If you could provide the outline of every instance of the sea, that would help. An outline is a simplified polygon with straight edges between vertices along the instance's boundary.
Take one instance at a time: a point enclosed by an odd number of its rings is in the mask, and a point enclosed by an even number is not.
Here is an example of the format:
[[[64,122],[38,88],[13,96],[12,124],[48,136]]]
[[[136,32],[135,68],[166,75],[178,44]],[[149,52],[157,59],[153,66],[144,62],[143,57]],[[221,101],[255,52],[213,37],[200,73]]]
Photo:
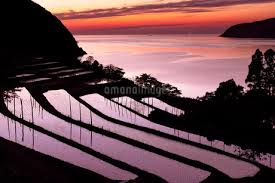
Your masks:
[[[194,98],[202,96],[207,92],[215,91],[220,82],[233,79],[239,84],[245,87],[245,81],[248,71],[248,65],[250,64],[252,56],[258,48],[264,52],[268,49],[275,49],[275,39],[250,39],[228,38],[219,37],[219,35],[213,34],[197,35],[199,34],[183,34],[181,35],[74,35],[79,44],[89,55],[93,56],[101,63],[105,65],[111,64],[123,68],[126,73],[126,77],[132,79],[143,73],[150,74],[155,77],[160,81],[171,84],[177,87],[182,91],[182,95],[186,97],[190,97]]]

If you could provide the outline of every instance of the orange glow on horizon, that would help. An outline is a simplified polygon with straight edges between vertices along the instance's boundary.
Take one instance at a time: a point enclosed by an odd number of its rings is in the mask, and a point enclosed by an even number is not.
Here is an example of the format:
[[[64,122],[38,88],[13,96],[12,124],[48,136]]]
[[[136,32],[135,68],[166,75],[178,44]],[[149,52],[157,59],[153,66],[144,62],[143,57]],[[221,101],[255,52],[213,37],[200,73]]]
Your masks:
[[[168,26],[179,25],[199,27],[204,27],[227,26],[232,25],[237,23],[248,22],[270,18],[274,15],[274,11],[275,3],[271,3],[267,4],[247,5],[235,6],[213,10],[208,12],[192,13],[183,13],[175,12],[165,13],[143,14],[109,17],[101,18],[79,19],[67,20],[63,20],[63,22],[71,31],[76,32],[87,29],[110,29],[128,27],[135,27],[158,26]]]

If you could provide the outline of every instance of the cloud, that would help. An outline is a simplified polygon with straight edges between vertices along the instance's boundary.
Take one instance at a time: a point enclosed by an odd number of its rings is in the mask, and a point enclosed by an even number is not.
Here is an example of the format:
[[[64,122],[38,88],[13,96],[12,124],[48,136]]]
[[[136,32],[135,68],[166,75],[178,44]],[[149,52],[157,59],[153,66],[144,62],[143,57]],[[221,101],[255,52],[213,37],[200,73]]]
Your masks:
[[[63,20],[75,19],[97,18],[118,16],[131,15],[147,13],[154,13],[177,12],[191,13],[198,12],[205,12],[212,11],[211,8],[218,8],[237,5],[251,4],[255,4],[275,2],[275,0],[193,0],[183,1],[164,3],[165,1],[161,0],[156,4],[150,4],[140,5],[129,7],[116,8],[102,9],[97,9],[78,12],[73,11],[62,13],[54,14],[59,18]]]

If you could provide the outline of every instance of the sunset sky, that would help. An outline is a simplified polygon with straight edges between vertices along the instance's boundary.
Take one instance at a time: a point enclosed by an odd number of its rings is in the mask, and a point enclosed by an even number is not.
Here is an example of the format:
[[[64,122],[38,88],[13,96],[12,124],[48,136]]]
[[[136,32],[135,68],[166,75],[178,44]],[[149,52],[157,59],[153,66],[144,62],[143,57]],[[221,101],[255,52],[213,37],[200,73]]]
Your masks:
[[[132,34],[145,33],[147,34],[158,33],[222,33],[228,26],[239,23],[265,19],[275,17],[275,0],[59,0],[33,0],[56,15],[74,34]]]

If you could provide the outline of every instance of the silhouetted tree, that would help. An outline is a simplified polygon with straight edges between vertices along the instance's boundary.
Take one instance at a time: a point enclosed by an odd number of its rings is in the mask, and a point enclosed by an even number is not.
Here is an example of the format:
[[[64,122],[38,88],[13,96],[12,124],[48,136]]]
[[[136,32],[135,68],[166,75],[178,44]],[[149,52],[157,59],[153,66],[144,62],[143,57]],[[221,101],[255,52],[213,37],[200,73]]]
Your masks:
[[[206,94],[202,97],[198,97],[197,100],[204,101],[212,101],[213,100],[215,96],[215,92],[206,92]]]
[[[136,84],[142,87],[149,89],[158,89],[156,88],[162,89],[163,93],[163,94],[171,96],[180,96],[182,94],[180,90],[176,87],[171,85],[172,84],[164,83],[163,83],[159,81],[154,77],[153,77],[149,74],[142,74],[139,76],[137,76],[135,80]]]
[[[105,76],[109,79],[118,80],[122,79],[125,73],[122,68],[116,67],[115,66],[111,64],[112,65],[109,65],[105,66],[103,70],[104,70]]]
[[[218,88],[215,93],[215,97],[218,99],[225,100],[234,99],[232,100],[237,100],[242,96],[244,95],[244,91],[242,86],[236,84],[234,80],[232,79],[225,82],[220,83],[219,87]]]
[[[84,56],[80,58],[80,62],[83,63],[81,64],[87,67],[91,67],[93,63],[95,60],[93,56],[86,56],[88,57]]]
[[[258,160],[266,160],[267,156],[266,158],[266,154],[260,152],[255,150],[249,149],[242,149],[238,146],[235,146],[235,151],[234,149],[235,153],[236,153],[241,157],[247,158],[247,159],[255,161]]]
[[[272,95],[273,95],[274,91],[275,77],[274,73],[275,69],[275,52],[271,49],[267,50],[264,55],[258,48],[255,53],[252,57],[252,61],[250,65],[249,66],[249,72],[247,77],[246,82],[251,90],[259,90],[266,91],[267,94]]]
[[[264,55],[265,61],[265,73],[264,77],[265,81],[265,87],[267,91],[268,91],[270,95],[273,95],[274,93],[275,75],[275,58],[275,52],[271,49],[270,49],[266,51]]]
[[[227,81],[226,81],[219,84],[219,86],[215,92],[207,92],[206,95],[200,98],[198,98],[202,101],[209,101],[207,102],[216,101],[235,101],[237,100],[244,95],[244,88],[241,86],[236,84],[236,82],[232,79]]]
[[[97,60],[94,60],[93,64],[92,62],[92,67],[94,68],[98,68],[100,64],[99,63]]]
[[[173,96],[180,96],[182,93],[178,88],[169,84],[163,84],[163,86],[162,86],[165,91],[166,91],[168,95]]]
[[[263,79],[263,75],[264,65],[263,54],[258,48],[255,53],[252,57],[252,61],[250,65],[249,66],[249,70],[248,75],[246,81],[247,84],[250,89],[262,89],[263,87],[263,83],[262,85]]]
[[[137,85],[147,88],[161,87],[163,83],[159,82],[156,78],[151,76],[150,74],[144,74],[146,73],[142,74],[139,76],[137,76],[135,80]]]
[[[98,70],[103,71],[103,66],[104,65],[100,64],[99,63]]]
[[[82,57],[80,61],[81,62],[84,67],[85,65],[85,67],[97,72],[100,73],[103,71],[103,65],[101,64],[96,60],[95,60],[93,56],[89,56],[84,58]]]

